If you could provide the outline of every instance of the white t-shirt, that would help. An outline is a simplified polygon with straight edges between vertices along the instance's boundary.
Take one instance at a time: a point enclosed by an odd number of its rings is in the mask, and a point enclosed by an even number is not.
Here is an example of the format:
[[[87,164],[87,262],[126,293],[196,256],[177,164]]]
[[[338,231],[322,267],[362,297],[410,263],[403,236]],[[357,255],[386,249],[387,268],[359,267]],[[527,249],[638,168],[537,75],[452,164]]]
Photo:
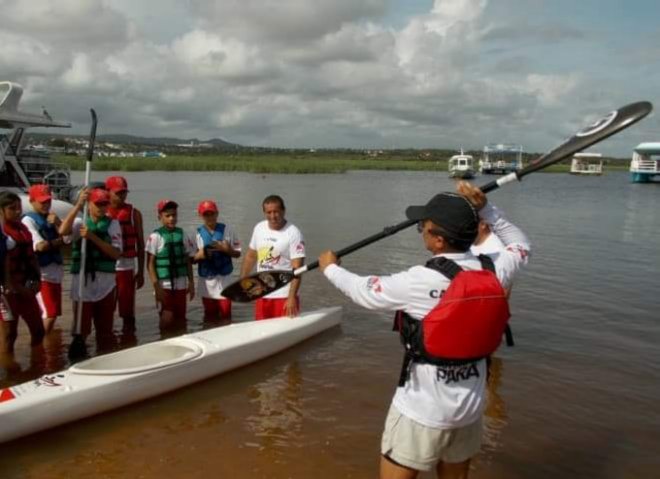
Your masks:
[[[404,415],[421,424],[437,428],[452,428],[461,427],[475,422],[481,415],[485,406],[486,360],[479,360],[474,368],[468,366],[459,374],[455,374],[457,367],[447,368],[426,364],[413,363],[410,378],[403,387],[397,388],[392,404]],[[356,303],[369,309],[380,310],[403,310],[415,319],[421,320],[437,305],[440,295],[449,285],[450,280],[435,270],[421,266],[415,266],[405,271],[389,276],[375,276],[361,277],[335,265],[331,265],[323,271],[329,281]],[[508,287],[516,271],[527,262],[530,248],[527,238],[518,228],[508,222],[495,207],[488,205],[481,210],[480,214],[491,226],[491,231],[502,240],[507,248],[494,260],[497,276],[504,288]],[[475,270],[482,269],[479,260],[470,252],[441,255],[454,261],[463,268]]]
[[[147,239],[145,246],[145,251],[149,254],[156,256],[161,251],[165,248],[165,241],[158,231],[153,231]],[[184,251],[189,257],[193,257],[195,255],[196,251],[195,243],[185,231],[183,233],[183,239]],[[174,283],[174,289],[180,290],[188,288],[188,280],[187,275],[175,278]],[[172,282],[168,279],[160,279],[159,283],[163,289],[172,289]]]
[[[305,257],[305,243],[301,232],[296,226],[288,221],[281,230],[271,230],[266,219],[257,224],[254,228],[250,242],[248,247],[257,252],[257,271],[292,270],[291,260]],[[289,294],[290,284],[265,296],[266,299],[287,298]]]
[[[60,264],[52,263],[48,265],[40,267],[42,281],[59,284],[62,283],[64,272],[64,267]],[[22,218],[22,222],[29,230],[32,236],[33,244],[33,248],[36,254],[36,245],[47,240],[40,234],[38,226],[34,219],[27,215]]]
[[[200,297],[207,298],[219,299],[223,298],[221,293],[225,285],[231,283],[227,280],[231,275],[218,275],[211,277],[198,277],[198,294]],[[237,235],[229,225],[225,225],[223,240],[226,240],[234,250],[241,251],[241,245]],[[196,235],[196,245],[198,250],[204,249],[204,242],[201,236],[197,230]]]
[[[82,302],[93,302],[98,301],[104,298],[115,288],[116,280],[114,273],[100,272],[97,271],[93,281],[91,275],[86,274],[86,280],[83,284]],[[111,245],[120,251],[122,250],[122,242],[121,227],[118,221],[112,220],[107,231],[111,239]],[[79,301],[79,274],[72,274],[71,291],[70,295],[72,300]],[[72,229],[72,239],[75,243],[80,237],[80,230],[82,226],[82,218],[75,218]]]

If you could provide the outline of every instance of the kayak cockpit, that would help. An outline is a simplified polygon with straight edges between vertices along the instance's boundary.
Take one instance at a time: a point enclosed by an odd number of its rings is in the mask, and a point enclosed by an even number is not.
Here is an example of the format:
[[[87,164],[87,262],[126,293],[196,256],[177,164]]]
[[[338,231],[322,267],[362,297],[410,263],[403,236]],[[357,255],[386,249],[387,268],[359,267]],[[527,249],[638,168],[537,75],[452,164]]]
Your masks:
[[[200,356],[203,352],[202,348],[193,341],[177,339],[164,342],[156,342],[93,358],[77,363],[69,369],[69,373],[88,375],[123,375],[140,373],[162,368],[189,361]]]

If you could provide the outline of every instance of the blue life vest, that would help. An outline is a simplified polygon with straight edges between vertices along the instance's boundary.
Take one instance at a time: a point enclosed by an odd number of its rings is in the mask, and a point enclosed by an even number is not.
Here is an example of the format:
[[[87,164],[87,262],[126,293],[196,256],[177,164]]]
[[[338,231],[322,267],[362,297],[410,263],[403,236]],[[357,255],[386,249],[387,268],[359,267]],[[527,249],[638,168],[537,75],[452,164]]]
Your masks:
[[[221,223],[217,223],[212,235],[204,225],[199,226],[197,230],[203,241],[206,253],[206,259],[199,262],[198,269],[199,276],[204,277],[211,277],[219,275],[224,276],[229,275],[233,270],[233,265],[231,257],[224,253],[216,251],[210,251],[207,249],[214,241],[222,241],[224,237],[225,224]]]
[[[39,232],[45,241],[53,241],[60,237],[56,227],[52,224],[47,222],[47,218],[36,212],[29,212],[24,215],[34,220],[38,228]],[[61,253],[59,248],[54,248],[51,246],[48,251],[40,252],[35,251],[38,261],[40,267],[44,267],[54,263],[61,265],[63,262]]]

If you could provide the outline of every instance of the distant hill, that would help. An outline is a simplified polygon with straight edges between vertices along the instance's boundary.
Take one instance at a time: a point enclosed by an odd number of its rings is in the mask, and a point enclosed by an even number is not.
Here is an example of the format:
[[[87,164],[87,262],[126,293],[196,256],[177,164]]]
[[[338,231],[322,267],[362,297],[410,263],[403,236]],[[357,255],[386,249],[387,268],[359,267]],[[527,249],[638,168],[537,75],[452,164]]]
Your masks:
[[[104,142],[121,144],[126,145],[140,145],[163,146],[188,145],[192,142],[194,145],[207,144],[212,144],[214,149],[239,149],[244,147],[242,145],[231,143],[221,139],[215,138],[205,141],[200,140],[196,138],[190,139],[184,139],[169,137],[146,137],[124,134],[108,134],[97,136],[97,142]],[[29,136],[39,141],[45,141],[55,137],[87,139],[87,135],[76,135],[56,133],[29,133]]]
[[[196,138],[190,139],[184,139],[168,137],[143,137],[125,134],[112,134],[108,135],[98,135],[97,140],[114,143],[127,144],[154,145],[166,145],[171,146],[179,144],[211,144],[217,148],[240,148],[241,145],[231,143],[221,139],[215,138],[205,141],[200,140]]]

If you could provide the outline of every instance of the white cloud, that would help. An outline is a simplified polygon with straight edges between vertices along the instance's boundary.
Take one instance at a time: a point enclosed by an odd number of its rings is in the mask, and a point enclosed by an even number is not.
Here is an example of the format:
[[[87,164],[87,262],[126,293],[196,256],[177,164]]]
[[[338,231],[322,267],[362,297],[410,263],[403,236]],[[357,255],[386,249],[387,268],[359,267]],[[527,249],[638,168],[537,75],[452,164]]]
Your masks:
[[[102,117],[103,131],[182,137],[220,137],[241,143],[280,146],[424,146],[478,148],[490,140],[518,140],[540,150],[560,133],[564,135],[593,108],[613,109],[619,97],[629,99],[629,90],[639,85],[639,94],[652,90],[635,75],[627,75],[625,84],[609,76],[619,61],[632,69],[630,58],[618,58],[590,39],[597,38],[585,28],[535,17],[535,24],[521,25],[496,12],[516,10],[515,19],[525,18],[525,4],[503,0],[435,0],[426,11],[397,22],[397,28],[382,21],[399,0],[242,0],[141,2],[100,0],[0,0],[4,29],[0,32],[0,78],[24,83],[27,105],[48,104],[50,113],[75,122],[87,120],[89,106],[94,106]],[[581,49],[571,50],[572,41],[608,60],[608,65],[595,65],[575,56]]]

